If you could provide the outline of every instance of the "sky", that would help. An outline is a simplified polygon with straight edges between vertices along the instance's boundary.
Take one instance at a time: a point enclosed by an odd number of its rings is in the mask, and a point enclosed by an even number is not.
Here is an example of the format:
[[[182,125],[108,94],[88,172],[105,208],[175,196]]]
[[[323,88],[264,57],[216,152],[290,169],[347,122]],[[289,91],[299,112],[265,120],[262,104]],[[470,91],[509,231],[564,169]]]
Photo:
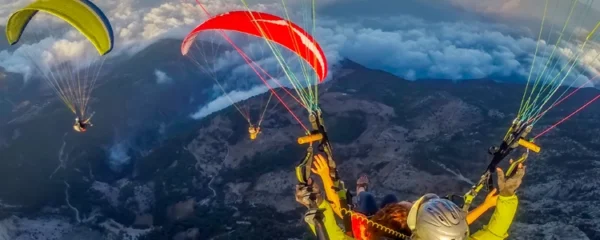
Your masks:
[[[526,17],[531,15],[541,17],[542,15],[540,10],[544,7],[546,0],[469,0],[446,0],[456,6],[482,13],[493,14],[498,14],[508,16]],[[561,1],[548,1],[550,9],[557,5],[562,8],[566,8],[574,2],[578,2],[582,4],[588,5],[597,10],[600,10],[600,1],[592,0],[565,0]]]
[[[568,69],[570,57],[582,55],[581,62],[586,72],[585,76],[573,70],[567,79],[579,86],[600,72],[599,45],[590,42],[581,48],[584,37],[600,19],[600,1],[578,0],[594,7],[588,15],[582,14],[583,5],[578,5],[558,48],[554,49],[572,0],[551,0],[547,12],[543,41],[537,44],[538,34],[546,0],[316,0],[317,23],[314,35],[326,53],[330,65],[334,65],[345,57],[368,67],[387,71],[409,80],[434,79],[528,78],[532,64],[542,70],[550,56],[563,56],[556,61]],[[182,38],[192,28],[207,17],[193,0],[168,1],[160,0],[93,0],[105,12],[112,23],[116,39],[116,45],[111,55],[118,56],[134,53],[163,38]],[[40,58],[39,61],[54,61],[58,59],[81,59],[73,56],[90,56],[79,52],[90,51],[85,40],[72,29],[53,32],[54,38],[42,38],[30,45],[16,49],[0,50],[0,66],[9,71],[27,73],[32,71],[26,59],[22,58],[23,52],[51,53],[52,58]],[[200,0],[212,14],[234,9],[244,9],[240,0]],[[252,9],[283,14],[280,0],[246,0]],[[31,0],[0,0],[0,21],[5,22],[11,11],[26,5]],[[30,25],[28,31],[39,31],[62,23],[40,13]],[[287,9],[295,16],[310,9],[304,0],[288,1]],[[156,69],[156,84],[163,84],[173,81],[166,72]],[[199,117],[211,112],[204,109]],[[248,93],[243,96],[233,99],[247,99]],[[261,92],[254,88],[253,93]]]

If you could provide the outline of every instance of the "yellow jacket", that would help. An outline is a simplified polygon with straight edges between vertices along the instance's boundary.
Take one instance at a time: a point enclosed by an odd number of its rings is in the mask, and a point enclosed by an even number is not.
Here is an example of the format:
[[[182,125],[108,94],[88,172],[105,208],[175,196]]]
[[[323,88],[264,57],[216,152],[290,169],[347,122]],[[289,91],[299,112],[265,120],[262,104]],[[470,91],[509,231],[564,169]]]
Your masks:
[[[518,204],[518,199],[516,195],[507,197],[499,196],[497,204],[494,212],[488,224],[482,229],[471,235],[471,240],[502,240],[508,238],[508,231],[512,223],[517,210]]]
[[[512,223],[518,207],[518,197],[514,195],[507,197],[499,196],[495,210],[488,224],[481,229],[470,236],[470,240],[502,240],[508,238],[508,231]],[[319,209],[323,209],[324,219],[324,226],[328,235],[330,240],[352,240],[354,239],[344,234],[344,231],[338,226],[332,209],[329,203],[325,200],[319,205]],[[315,233],[314,225],[309,224],[312,231]]]
[[[331,206],[327,200],[323,200],[321,204],[317,207],[323,211],[324,220],[323,218],[323,224],[330,240],[354,240],[354,239],[345,234],[343,230],[338,226],[334,214],[333,210]],[[313,234],[316,234],[315,230],[315,226],[313,224],[309,224]]]

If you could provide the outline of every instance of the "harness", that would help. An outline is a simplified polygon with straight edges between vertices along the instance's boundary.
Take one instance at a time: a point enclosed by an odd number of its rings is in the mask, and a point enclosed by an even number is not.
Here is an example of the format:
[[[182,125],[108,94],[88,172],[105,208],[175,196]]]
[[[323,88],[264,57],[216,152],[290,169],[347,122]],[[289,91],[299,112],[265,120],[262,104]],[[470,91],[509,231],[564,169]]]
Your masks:
[[[307,187],[311,187],[313,181],[309,181],[313,159],[315,155],[315,146],[317,151],[324,154],[326,156],[330,170],[330,176],[333,181],[333,186],[340,199],[341,207],[351,209],[351,196],[349,192],[346,188],[344,182],[340,180],[336,165],[332,156],[332,148],[323,122],[322,111],[318,109],[310,113],[309,118],[312,129],[306,136],[300,137],[297,140],[299,145],[308,144],[307,150],[305,155],[295,169],[298,182]],[[351,229],[352,225],[350,216],[348,216],[343,219],[345,229]],[[351,230],[346,234],[351,235]],[[316,195],[315,198],[310,198],[316,201]]]
[[[343,215],[343,222],[346,235],[353,237],[352,218],[359,220],[365,221],[368,225],[378,229],[386,233],[402,239],[409,239],[409,237],[392,229],[372,221],[363,215],[352,211],[352,196],[345,186],[345,183],[339,178],[339,174],[332,156],[332,148],[324,125],[321,110],[318,109],[310,114],[309,119],[313,130],[306,135],[297,139],[298,144],[308,144],[307,152],[295,169],[298,183],[310,188],[312,184],[312,180],[310,180],[312,162],[315,154],[315,145],[317,151],[324,154],[328,161],[328,165],[330,169],[330,176],[333,181],[333,187],[339,196],[341,208],[340,211]],[[321,240],[328,239],[325,233],[319,233],[319,224],[322,224],[322,215],[316,214],[315,221],[317,232],[317,238]],[[313,201],[308,211],[316,211],[316,196],[310,199]]]

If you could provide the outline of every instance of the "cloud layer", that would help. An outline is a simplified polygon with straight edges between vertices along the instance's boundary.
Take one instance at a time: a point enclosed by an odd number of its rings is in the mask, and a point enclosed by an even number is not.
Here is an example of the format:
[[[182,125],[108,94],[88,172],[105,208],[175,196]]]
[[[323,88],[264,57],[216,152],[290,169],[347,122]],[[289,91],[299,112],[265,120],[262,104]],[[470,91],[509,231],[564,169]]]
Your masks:
[[[325,49],[330,62],[334,63],[343,57],[347,57],[371,67],[383,69],[408,79],[429,78],[448,78],[452,79],[479,78],[489,76],[509,76],[515,74],[523,74],[529,66],[522,60],[535,51],[535,42],[532,38],[515,37],[509,33],[510,29],[506,26],[471,22],[428,22],[412,16],[396,16],[387,18],[371,19],[354,18],[360,21],[351,23],[322,18],[315,34]],[[96,3],[105,11],[112,23],[116,37],[116,53],[139,50],[155,40],[165,37],[183,37],[189,29],[207,17],[194,1],[186,1],[165,3],[155,0],[141,2],[132,0],[117,1],[110,0]],[[85,47],[87,43],[74,29],[64,30],[63,38],[46,38],[33,45],[22,46],[18,51],[12,52],[4,51],[0,52],[0,66],[16,72],[32,72],[22,57],[24,52],[46,55],[41,61],[53,62],[57,59],[78,59],[82,56],[90,56],[81,52],[94,50]],[[518,0],[505,0],[492,3],[468,0],[447,0],[451,3],[483,12],[496,11],[512,11],[516,9],[527,9],[527,4]],[[244,9],[239,0],[223,0],[219,1],[202,1],[211,13],[219,13],[233,9]],[[282,12],[279,1],[264,0],[262,1],[249,1],[254,9]],[[26,1],[12,1],[6,5],[13,9],[25,5]],[[5,10],[0,13],[0,18],[6,19],[9,12]],[[38,24],[35,18],[31,25],[33,29]],[[56,21],[52,25],[64,24]],[[38,17],[46,21],[48,17]],[[325,3],[331,4],[332,0]]]
[[[395,31],[384,31],[380,29],[366,27],[360,28],[346,27],[338,24],[335,28],[323,29],[323,35],[330,35],[322,41],[336,48],[339,55],[350,58],[367,66],[387,71],[408,79],[473,79],[489,77],[518,77],[522,79],[528,75],[537,45],[536,63],[546,63],[551,59],[556,59],[564,65],[570,60],[580,59],[578,63],[586,65],[590,70],[594,69],[596,74],[600,68],[600,59],[597,59],[599,46],[589,43],[581,50],[581,43],[569,44],[561,44],[555,48],[556,37],[549,44],[542,40],[539,45],[535,39],[523,36],[514,36],[503,31],[506,26],[457,22],[430,23],[411,17],[395,17],[387,19],[379,19],[383,22],[400,23]],[[343,43],[334,43],[328,39],[344,39]],[[535,68],[535,72],[542,72],[543,66]]]
[[[575,41],[568,43],[567,36],[554,52],[555,34],[537,44],[537,30],[524,29],[518,26],[469,21],[465,22],[459,21],[431,22],[424,16],[397,15],[389,17],[371,17],[351,16],[352,22],[320,16],[314,34],[324,50],[331,66],[346,57],[369,67],[387,71],[407,79],[443,79],[504,78],[527,79],[531,64],[536,66],[535,71],[539,75],[545,67],[545,62],[558,63],[557,68],[547,68],[545,78],[562,77],[566,71],[560,71],[562,66],[569,66],[569,59],[580,59],[565,80],[565,85],[576,80],[575,86],[580,85],[599,72],[600,62],[597,57],[600,52],[598,44],[588,43],[585,49],[579,49],[582,43]],[[181,38],[195,25],[207,17],[194,1],[186,1],[165,3],[157,0],[140,1],[130,0],[108,0],[97,3],[110,18],[115,32],[117,45],[112,55],[137,52],[159,38],[170,37]],[[0,65],[10,71],[30,74],[32,69],[22,56],[27,50],[45,57],[39,60],[49,62],[61,62],[54,59],[78,59],[82,56],[90,56],[82,53],[91,49],[83,47],[73,48],[71,46],[85,46],[85,40],[73,30],[65,30],[61,38],[45,38],[34,44],[21,46],[17,51],[0,51]],[[505,0],[492,3],[468,0],[447,0],[447,2],[476,11],[500,15],[532,10],[525,1]],[[239,0],[226,0],[216,1],[202,0],[206,7],[212,13],[219,13],[233,9],[244,9]],[[259,93],[258,89],[266,90],[256,86],[246,86],[242,89],[227,89],[230,98],[241,100]],[[280,1],[271,0],[249,1],[253,9],[281,13]],[[214,110],[224,108],[230,101],[221,97],[193,116],[205,116]],[[231,55],[224,55],[220,61],[245,67],[241,58]],[[8,6],[14,8],[24,5],[25,1],[11,1]],[[157,71],[157,83],[169,77]],[[8,11],[0,11],[0,18],[6,18]],[[262,58],[263,62],[277,62],[272,58]],[[287,7],[296,10],[308,9],[299,6]],[[335,0],[321,1],[324,4],[335,4]],[[583,27],[577,31],[585,32],[590,28]],[[535,64],[532,59],[537,48]],[[51,25],[63,23],[49,21]],[[246,69],[241,72],[251,72]]]

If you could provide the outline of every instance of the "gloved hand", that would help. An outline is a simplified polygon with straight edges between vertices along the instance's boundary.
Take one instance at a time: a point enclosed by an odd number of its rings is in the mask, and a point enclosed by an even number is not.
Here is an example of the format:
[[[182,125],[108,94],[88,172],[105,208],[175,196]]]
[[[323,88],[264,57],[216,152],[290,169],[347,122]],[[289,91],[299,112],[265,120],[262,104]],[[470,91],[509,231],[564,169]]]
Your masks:
[[[524,177],[526,167],[522,164],[519,164],[515,174],[511,177],[505,178],[505,174],[503,170],[499,168],[496,169],[497,173],[497,179],[499,191],[500,196],[513,196],[516,190],[518,189],[522,182],[522,178]],[[511,162],[512,165],[512,159]]]
[[[312,172],[318,175],[323,179],[328,178],[330,178],[330,169],[326,158],[320,154],[318,154],[314,156],[314,158],[313,165],[311,169]]]
[[[317,206],[323,201],[319,185],[314,183],[311,178],[310,180],[309,178],[309,184],[300,184],[296,185],[295,197],[296,201],[308,208],[310,208],[310,205],[312,201],[311,196],[315,197],[315,202]]]

